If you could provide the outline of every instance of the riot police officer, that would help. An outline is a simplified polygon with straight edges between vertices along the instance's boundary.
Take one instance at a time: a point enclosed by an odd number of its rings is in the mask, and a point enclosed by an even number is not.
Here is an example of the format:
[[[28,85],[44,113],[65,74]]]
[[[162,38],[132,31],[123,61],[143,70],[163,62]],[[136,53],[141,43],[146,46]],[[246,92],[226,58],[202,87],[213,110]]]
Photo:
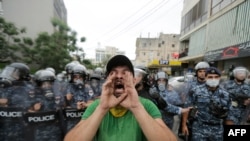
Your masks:
[[[240,125],[241,122],[243,118],[244,113],[246,112],[246,108],[249,104],[250,92],[250,87],[245,81],[249,74],[249,71],[244,67],[240,66],[233,69],[233,75],[234,79],[233,80],[229,80],[224,84],[224,88],[229,92],[232,103],[230,109],[229,114],[226,120],[225,119],[225,124],[230,125]]]
[[[184,112],[188,112],[189,110],[189,108],[184,109],[178,106],[181,102],[181,98],[180,98],[178,93],[169,85],[168,84],[168,76],[164,71],[160,71],[155,75],[156,87],[157,91],[162,99],[164,99],[167,104],[165,108],[160,110],[162,114],[163,119],[167,126],[171,129],[173,128],[174,118],[174,116],[179,114],[179,115]],[[151,90],[152,92],[152,89]]]
[[[29,130],[30,136],[25,140],[36,141],[42,141],[46,140],[61,141],[63,138],[62,128],[60,124],[58,112],[60,104],[56,102],[55,93],[53,88],[53,84],[56,78],[54,73],[49,70],[44,69],[46,70],[39,70],[36,74],[35,78],[36,86],[35,97],[35,101],[28,110],[28,113],[25,114],[24,117],[25,120],[29,129],[33,130]]]
[[[220,82],[221,73],[220,72],[217,68],[211,67],[206,70],[206,72],[205,76],[206,76],[205,80],[206,83],[202,85],[196,85],[198,86],[192,88],[189,95],[188,94],[187,104],[195,107],[196,111],[192,114],[192,118],[193,122],[191,126],[192,132],[192,141],[209,140],[218,141],[222,141],[223,139],[223,119],[227,116],[230,105],[230,101],[229,94],[224,89],[219,86]],[[187,129],[187,124],[183,124],[183,129],[186,129],[185,131],[186,135],[188,131]]]
[[[66,80],[68,83],[71,79],[72,69],[75,65],[80,64],[78,61],[71,61],[71,62],[65,65],[66,79]]]
[[[92,75],[91,73],[89,80],[90,78],[89,83],[89,87],[91,88],[89,94],[91,94],[91,90],[93,90],[93,95],[90,95],[94,98],[98,98],[101,94],[102,87],[101,78],[102,76],[98,73],[93,73]]]
[[[90,87],[86,87],[86,68],[84,65],[80,64],[77,64],[72,67],[72,70],[68,87],[67,88],[65,98],[65,102],[66,106],[65,111],[67,131],[69,131],[72,127],[76,125],[76,123],[80,120],[81,116],[81,115],[89,104],[93,101],[93,91]]]
[[[167,105],[166,101],[162,98],[154,85],[150,86],[148,83],[148,73],[145,71],[141,69],[136,67],[135,69],[134,67],[135,83],[135,87],[137,91],[139,96],[150,100],[154,103],[155,103],[158,108],[160,109],[164,109]]]
[[[204,79],[206,79],[205,74],[206,76],[206,68],[207,70],[210,66],[207,62],[203,61],[200,62],[196,64],[194,70],[195,68],[195,78],[190,81],[187,82],[185,88],[185,94],[183,96],[184,101],[186,101],[186,98],[189,97],[190,91],[193,88],[197,86],[205,84],[206,80]],[[188,119],[188,114],[183,114],[182,117],[181,121],[182,125],[182,131],[181,131],[184,135],[188,135],[188,140],[191,140],[192,132],[191,126],[192,122],[190,119],[190,121],[186,120]],[[185,104],[186,102],[184,103],[184,107],[188,107],[189,106]]]
[[[30,69],[27,65],[23,63],[15,62],[5,67],[1,73],[1,78],[3,82],[7,82],[10,84],[12,84],[7,91],[3,92],[5,96],[1,98],[3,100],[1,104],[4,104],[5,109],[3,107],[0,109],[2,114],[0,118],[1,118],[0,131],[0,140],[3,141],[8,141],[13,140],[20,141],[24,141],[25,136],[24,125],[22,117],[24,110],[28,107],[27,102],[28,94],[27,87],[28,82],[29,84],[30,76]]]

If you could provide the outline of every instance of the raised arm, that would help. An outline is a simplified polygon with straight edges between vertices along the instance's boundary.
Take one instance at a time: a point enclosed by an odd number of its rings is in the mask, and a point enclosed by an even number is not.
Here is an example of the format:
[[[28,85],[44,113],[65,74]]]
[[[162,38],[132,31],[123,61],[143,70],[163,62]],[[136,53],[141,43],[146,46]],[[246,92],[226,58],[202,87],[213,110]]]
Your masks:
[[[125,83],[125,91],[127,95],[127,97],[119,104],[122,106],[130,110],[134,115],[142,130],[148,141],[177,141],[177,140],[174,134],[165,124],[161,118],[158,118],[154,119],[146,110],[140,101],[136,90],[134,86],[133,77],[131,73],[127,72],[126,71]]]
[[[126,96],[126,94],[122,95],[119,97],[115,97],[113,94],[113,85],[112,80],[113,80],[115,76],[112,72],[103,85],[102,92],[100,99],[100,102],[98,106],[94,109],[91,109],[89,110],[94,112],[85,120],[82,120],[72,129],[67,133],[64,139],[64,141],[92,141],[96,134],[102,120],[105,115],[109,110],[112,107],[114,107],[122,101]],[[86,112],[88,109],[89,108],[94,108],[90,105],[87,109]]]

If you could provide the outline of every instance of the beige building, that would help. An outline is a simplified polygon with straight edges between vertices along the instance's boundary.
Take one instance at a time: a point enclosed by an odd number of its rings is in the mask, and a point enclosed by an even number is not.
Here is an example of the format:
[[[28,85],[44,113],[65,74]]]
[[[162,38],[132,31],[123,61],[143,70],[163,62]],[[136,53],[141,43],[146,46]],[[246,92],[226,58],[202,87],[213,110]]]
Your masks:
[[[175,66],[178,66],[178,69],[181,65],[182,64],[176,60],[178,60],[179,52],[179,39],[180,35],[178,34],[165,34],[161,33],[158,38],[137,38],[136,43],[136,57],[134,63],[135,66],[145,66],[150,68],[161,69],[165,69],[169,73],[173,74],[171,73],[175,70]]]
[[[104,47],[106,48],[97,48],[95,51],[95,55],[96,53],[95,58],[95,64],[103,63],[105,61],[111,57],[115,55],[122,54],[120,55],[125,55],[125,52],[124,51],[120,51],[118,48],[109,46]]]
[[[184,0],[182,15],[181,31],[180,44],[180,49],[182,53],[180,55],[180,61],[189,63],[189,69],[193,68],[196,63],[203,60],[208,61],[226,73],[230,65],[240,66],[241,65],[250,68],[249,60],[250,58],[250,33],[249,35],[250,27],[249,28],[250,20],[250,0]]]
[[[0,0],[0,16],[3,16],[7,22],[11,22],[15,24],[18,28],[26,28],[26,33],[24,36],[32,38],[35,38],[41,32],[48,32],[49,34],[54,32],[54,29],[52,24],[51,21],[52,18],[57,18],[67,23],[67,11],[63,0]]]

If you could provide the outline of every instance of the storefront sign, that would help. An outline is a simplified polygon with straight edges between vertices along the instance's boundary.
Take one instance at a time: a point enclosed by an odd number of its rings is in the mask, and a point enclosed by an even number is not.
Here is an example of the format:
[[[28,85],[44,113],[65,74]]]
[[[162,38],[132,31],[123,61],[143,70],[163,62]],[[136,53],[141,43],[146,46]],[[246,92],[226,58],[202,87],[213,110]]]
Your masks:
[[[209,62],[211,61],[215,61],[229,59],[235,58],[244,57],[250,56],[250,41],[247,42],[233,46],[228,47],[221,49],[210,51],[205,53],[204,59]]]
[[[169,61],[167,60],[159,60],[159,64],[162,65],[168,65],[169,63]]]

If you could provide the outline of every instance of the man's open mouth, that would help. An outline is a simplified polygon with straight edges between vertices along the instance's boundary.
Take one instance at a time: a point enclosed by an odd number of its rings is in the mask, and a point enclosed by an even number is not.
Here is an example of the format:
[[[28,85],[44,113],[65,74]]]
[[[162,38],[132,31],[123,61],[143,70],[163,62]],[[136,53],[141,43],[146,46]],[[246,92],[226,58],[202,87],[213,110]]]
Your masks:
[[[119,80],[115,82],[115,88],[114,86],[115,90],[114,88],[114,94],[118,96],[118,95],[123,93],[124,91],[124,84]]]

